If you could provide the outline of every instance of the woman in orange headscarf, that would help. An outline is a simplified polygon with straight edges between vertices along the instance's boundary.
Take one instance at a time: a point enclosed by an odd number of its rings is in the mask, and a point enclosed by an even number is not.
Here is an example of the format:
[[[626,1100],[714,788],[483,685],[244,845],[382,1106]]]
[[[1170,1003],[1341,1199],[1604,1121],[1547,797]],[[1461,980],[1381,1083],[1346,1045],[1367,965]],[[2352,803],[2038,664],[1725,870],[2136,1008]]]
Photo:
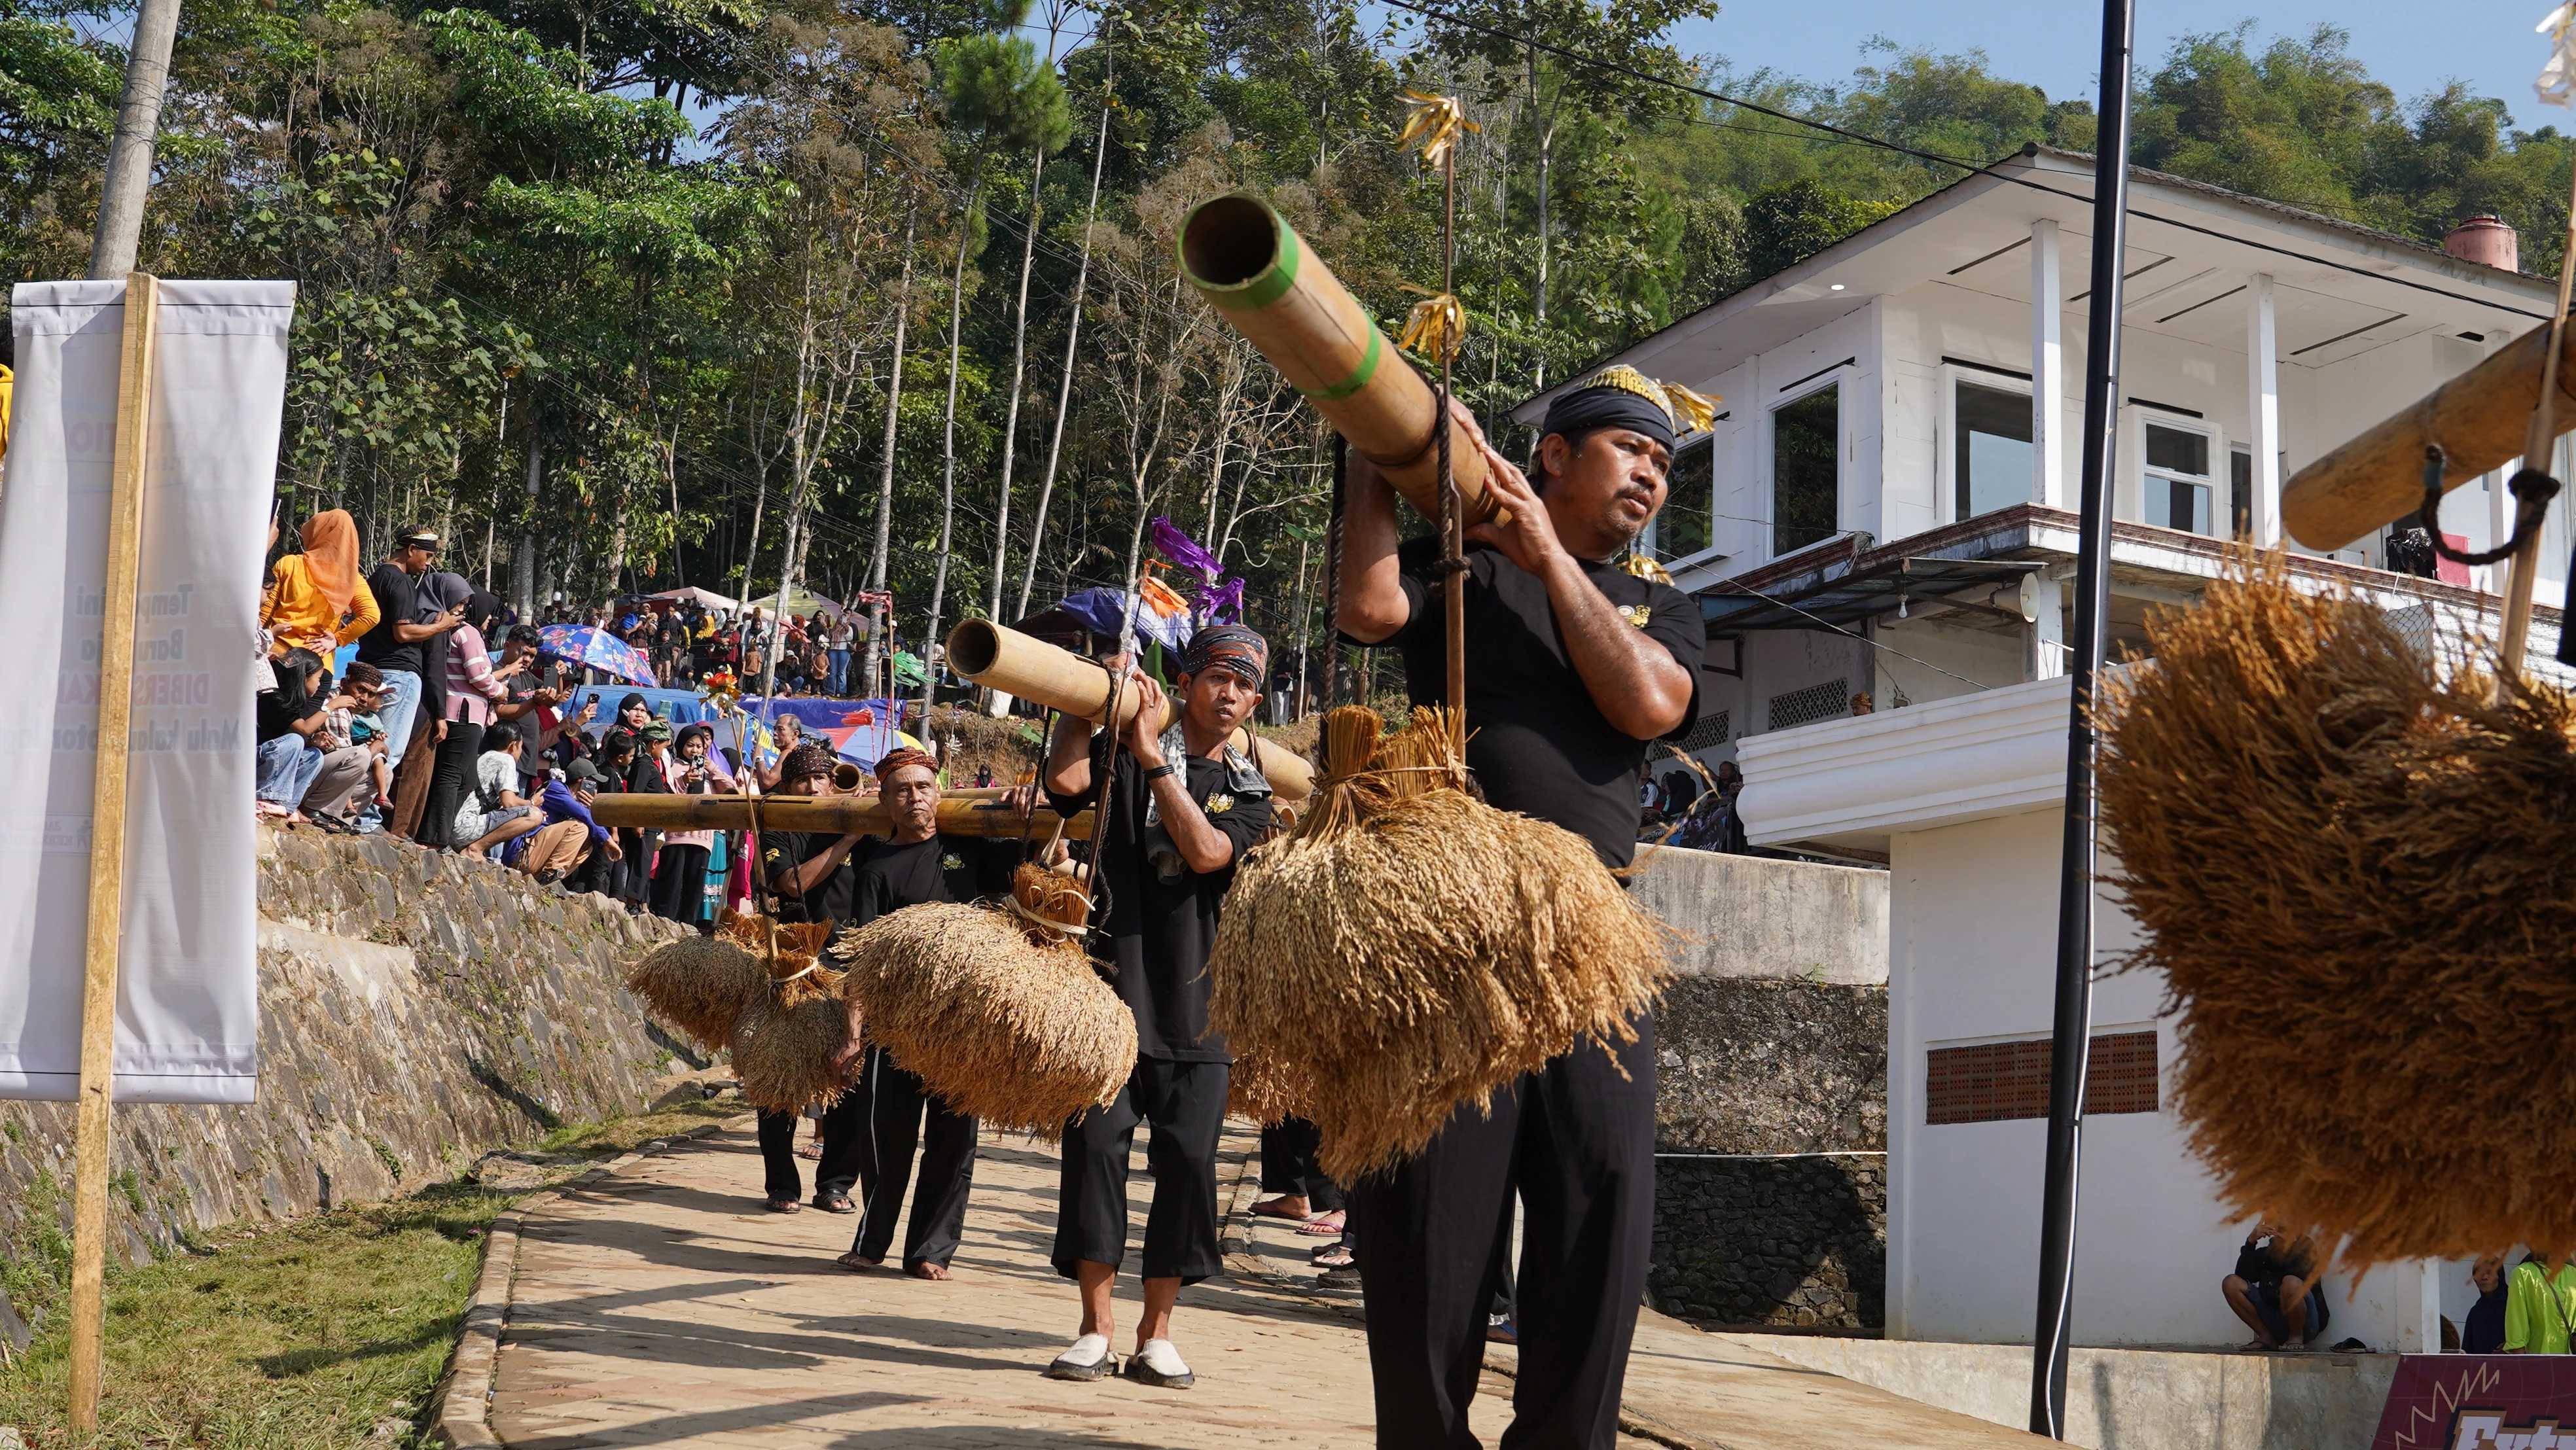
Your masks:
[[[359,538],[351,514],[335,508],[308,518],[302,529],[303,553],[279,558],[273,570],[273,582],[263,595],[262,625],[273,633],[272,655],[300,646],[328,661],[338,647],[355,641],[379,623],[379,610],[372,591],[359,576]]]

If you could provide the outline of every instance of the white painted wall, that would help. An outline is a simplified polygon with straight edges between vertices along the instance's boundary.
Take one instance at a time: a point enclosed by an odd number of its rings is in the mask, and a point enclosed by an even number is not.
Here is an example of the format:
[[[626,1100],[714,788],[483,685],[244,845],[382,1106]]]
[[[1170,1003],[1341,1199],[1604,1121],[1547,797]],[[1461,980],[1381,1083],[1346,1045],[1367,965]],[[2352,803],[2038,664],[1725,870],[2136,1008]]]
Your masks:
[[[2047,1033],[2051,1026],[2061,812],[2048,808],[1892,835],[1891,870],[1888,1337],[1991,1343],[2028,1342],[2035,1310],[2044,1120],[1927,1126],[1922,1095],[1929,1047]],[[2219,1282],[2232,1268],[2245,1225],[2218,1202],[2208,1175],[2188,1153],[2180,1121],[2169,1112],[2094,1116],[2085,1127],[2073,1338],[2088,1345],[2235,1345],[2249,1336],[2220,1299]],[[2413,1265],[2377,1270],[2356,1286],[2348,1271],[2329,1271],[2330,1342],[2357,1336],[2375,1349],[2417,1350],[2435,1345],[2442,1270]],[[2155,1026],[2162,1069],[2170,1075],[2175,1043],[2159,974],[2138,972],[2107,976],[2095,988],[2095,1032]],[[2097,908],[2097,944],[2104,959],[2136,945],[2134,922],[2107,900]],[[2062,734],[2026,748],[2062,753]]]

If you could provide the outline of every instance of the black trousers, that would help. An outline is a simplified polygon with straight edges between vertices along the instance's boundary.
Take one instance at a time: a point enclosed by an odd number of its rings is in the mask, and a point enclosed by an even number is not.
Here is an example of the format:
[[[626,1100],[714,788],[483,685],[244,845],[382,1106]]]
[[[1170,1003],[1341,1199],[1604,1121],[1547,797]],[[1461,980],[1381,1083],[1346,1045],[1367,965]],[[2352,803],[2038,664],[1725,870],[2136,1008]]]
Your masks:
[[[923,1263],[949,1265],[959,1247],[977,1153],[978,1123],[930,1092],[918,1076],[899,1066],[880,1048],[870,1044],[850,1097],[858,1104],[852,1118],[860,1145],[855,1153],[862,1215],[851,1247],[863,1257],[879,1261],[888,1256],[903,1207],[917,1143],[922,1152],[902,1261],[907,1269]]]
[[[658,917],[692,924],[698,920],[703,907],[709,847],[694,845],[664,845],[658,853],[651,885],[651,909]]]
[[[1352,1187],[1349,1208],[1365,1290],[1379,1445],[1387,1450],[1461,1450],[1478,1445],[1466,1415],[1482,1365],[1488,1309],[1498,1288],[1498,1246],[1509,1239],[1514,1191],[1524,1207],[1516,1308],[1521,1367],[1502,1450],[1613,1450],[1624,1369],[1647,1276],[1652,1234],[1655,1037],[1651,1018],[1638,1018],[1638,1042],[1616,1046],[1616,1066],[1601,1044],[1589,1040],[1495,1096],[1489,1118],[1463,1105],[1421,1155]]]
[[[1112,1104],[1087,1111],[1069,1122],[1062,1145],[1059,1220],[1051,1261],[1061,1276],[1075,1279],[1079,1261],[1123,1266],[1128,1229],[1127,1184],[1135,1131],[1140,1122],[1153,1125],[1146,1157],[1155,1186],[1144,1235],[1140,1273],[1145,1278],[1177,1277],[1192,1284],[1222,1272],[1214,1165],[1228,1093],[1229,1064],[1141,1058]]]
[[[822,1155],[815,1171],[815,1201],[832,1197],[847,1197],[857,1178],[858,1153],[862,1140],[858,1128],[857,1094],[845,1091],[826,1112],[820,1124]],[[802,1180],[793,1150],[795,1125],[801,1115],[760,1109],[757,1114],[758,1139],[763,1159],[765,1196],[774,1202],[800,1199]]]
[[[452,826],[460,804],[476,789],[476,770],[486,726],[461,720],[448,722],[446,738],[438,744],[434,771],[426,805],[413,839],[422,845],[460,847],[472,842],[452,840]]]
[[[1306,1197],[1313,1212],[1322,1213],[1343,1209],[1345,1200],[1339,1186],[1317,1166],[1316,1157],[1320,1147],[1320,1127],[1308,1120],[1292,1117],[1261,1129],[1262,1189],[1268,1193]]]

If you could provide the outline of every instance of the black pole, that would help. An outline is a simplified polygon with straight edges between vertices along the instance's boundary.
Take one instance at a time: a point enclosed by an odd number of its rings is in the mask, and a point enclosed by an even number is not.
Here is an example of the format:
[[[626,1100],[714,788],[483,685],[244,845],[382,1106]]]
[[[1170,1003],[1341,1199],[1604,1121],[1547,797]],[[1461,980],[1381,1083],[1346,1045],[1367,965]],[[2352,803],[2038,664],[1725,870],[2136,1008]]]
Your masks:
[[[2104,0],[2085,392],[2085,424],[2069,726],[2050,1102],[2029,1429],[2034,1433],[2064,1439],[2080,1156],[2081,1109],[2089,1058],[2097,832],[2094,766],[2096,743],[2086,712],[2107,653],[2110,535],[2125,242],[2133,17],[2131,0]],[[2057,305],[2056,299],[2034,298],[2034,306]]]

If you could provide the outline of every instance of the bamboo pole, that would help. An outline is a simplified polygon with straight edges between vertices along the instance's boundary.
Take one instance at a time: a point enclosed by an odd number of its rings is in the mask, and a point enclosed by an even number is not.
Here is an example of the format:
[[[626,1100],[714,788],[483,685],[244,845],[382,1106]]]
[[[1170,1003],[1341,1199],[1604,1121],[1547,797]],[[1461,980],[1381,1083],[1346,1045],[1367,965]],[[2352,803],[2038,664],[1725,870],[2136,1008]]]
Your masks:
[[[1119,691],[1113,720],[1111,678],[1107,668],[1078,654],[988,620],[969,619],[952,630],[946,645],[947,664],[963,679],[1112,729],[1120,729],[1137,714],[1137,691]],[[1242,727],[1231,742],[1264,774],[1276,796],[1291,803],[1304,802],[1312,793],[1312,767],[1296,753],[1266,742]],[[1179,704],[1166,698],[1163,728],[1168,730]]]
[[[588,805],[595,823],[610,829],[681,831],[750,829],[755,799],[747,795],[689,795],[654,793],[615,793],[596,795]],[[876,795],[803,796],[770,794],[756,798],[761,831],[827,832],[833,834],[889,834],[892,822]],[[1063,825],[1087,831],[1091,813],[1081,813],[1070,823],[1046,809],[1035,810],[1028,821],[993,800],[950,797],[939,802],[937,828],[943,834],[980,838],[1017,837],[1025,833],[1043,839]]]
[[[127,276],[109,512],[98,691],[97,745],[84,968],[80,1081],[77,1101],[73,1263],[70,1290],[70,1422],[75,1434],[96,1430],[103,1369],[103,1290],[126,815],[135,615],[157,323],[157,278],[138,272]]]
[[[2301,544],[2324,552],[2339,548],[2421,507],[2427,446],[2439,446],[2447,455],[2442,486],[2446,492],[2494,470],[2528,448],[2540,448],[2530,465],[2546,471],[2548,445],[2576,421],[2576,397],[2565,390],[2576,370],[2559,369],[2551,439],[2532,439],[2529,430],[2541,398],[2551,327],[2544,323],[2408,407],[2299,470],[2283,488],[2283,525]],[[2561,339],[2560,356],[2576,343],[2576,329]]]
[[[1406,361],[1358,302],[1274,209],[1250,195],[1228,195],[1203,203],[1184,221],[1179,242],[1180,266],[1187,279],[1429,521],[1440,518],[1437,410],[1433,387]],[[1452,419],[1447,426],[1464,523],[1470,526],[1504,516],[1487,494],[1484,459]]]

